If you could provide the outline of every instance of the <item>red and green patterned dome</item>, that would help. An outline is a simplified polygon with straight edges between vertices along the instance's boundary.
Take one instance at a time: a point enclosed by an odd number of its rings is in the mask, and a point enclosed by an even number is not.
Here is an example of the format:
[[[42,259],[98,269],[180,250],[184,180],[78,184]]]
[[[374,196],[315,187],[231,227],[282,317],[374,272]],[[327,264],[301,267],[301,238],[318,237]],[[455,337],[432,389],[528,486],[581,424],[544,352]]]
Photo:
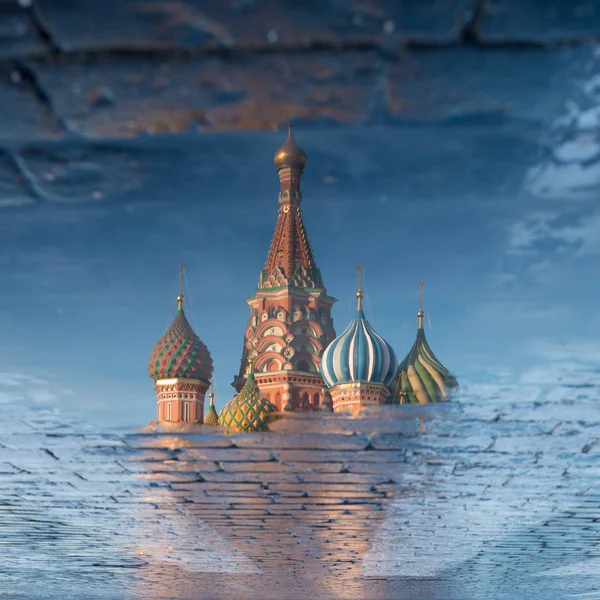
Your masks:
[[[259,431],[263,431],[267,429],[268,423],[276,417],[277,407],[267,400],[260,396],[260,391],[252,371],[251,371],[248,376],[245,384],[240,393],[232,400],[226,404],[219,415],[218,424],[242,432]]]
[[[150,376],[153,380],[178,378],[198,379],[208,384],[212,375],[213,365],[212,358],[206,346],[194,332],[183,312],[183,295],[177,296],[178,304],[178,309],[175,319],[170,327],[154,346],[149,359],[149,370]]]

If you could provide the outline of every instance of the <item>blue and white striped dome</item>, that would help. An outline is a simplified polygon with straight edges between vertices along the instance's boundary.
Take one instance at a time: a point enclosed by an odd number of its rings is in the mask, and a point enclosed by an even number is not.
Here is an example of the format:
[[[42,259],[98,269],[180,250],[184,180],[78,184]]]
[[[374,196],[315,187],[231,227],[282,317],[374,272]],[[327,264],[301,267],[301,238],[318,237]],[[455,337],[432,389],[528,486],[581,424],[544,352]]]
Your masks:
[[[338,384],[353,382],[364,382],[381,384],[389,386],[397,375],[398,365],[397,357],[392,347],[375,332],[366,319],[363,310],[359,307],[356,318],[349,325],[342,334],[335,339],[324,351],[321,364],[321,373],[327,386],[331,388]]]

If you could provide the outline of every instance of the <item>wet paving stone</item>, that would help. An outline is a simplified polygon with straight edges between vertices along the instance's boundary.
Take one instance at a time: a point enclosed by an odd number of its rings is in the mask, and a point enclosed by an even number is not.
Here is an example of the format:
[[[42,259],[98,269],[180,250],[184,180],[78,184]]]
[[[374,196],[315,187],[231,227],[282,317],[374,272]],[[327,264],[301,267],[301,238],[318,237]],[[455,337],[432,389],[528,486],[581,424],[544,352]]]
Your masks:
[[[375,43],[386,38],[396,41],[410,39],[442,42],[457,38],[462,24],[469,19],[476,4],[475,0],[425,0],[416,4],[408,1],[380,0],[361,2],[330,0],[311,0],[283,5],[275,0],[259,2],[220,2],[216,0],[182,0],[178,2],[158,2],[150,0],[129,0],[108,3],[101,7],[91,0],[73,0],[69,2],[54,2],[50,0],[36,0],[37,14],[57,45],[67,52],[115,47],[133,49],[204,48],[303,47],[324,43],[338,45],[361,42]]]
[[[385,109],[389,120],[418,121],[433,121],[482,115],[507,115],[513,118],[533,122],[539,121],[550,122],[559,116],[564,107],[565,95],[576,93],[574,65],[590,60],[590,47],[558,47],[535,48],[524,52],[515,49],[505,48],[485,51],[466,47],[446,48],[425,52],[411,51],[400,53],[385,73]]]
[[[0,131],[0,142],[8,140],[55,139],[63,137],[63,133],[51,108],[40,98],[37,90],[24,72],[8,62],[0,62],[0,90],[3,100],[0,106],[0,116],[4,124]]]
[[[495,408],[503,414],[502,421],[481,418],[479,401],[465,397],[452,406],[409,407],[367,412],[361,420],[334,416],[322,419],[322,431],[309,414],[305,420],[296,415],[273,426],[283,431],[258,434],[120,432],[117,436],[97,428],[81,431],[65,417],[40,410],[22,414],[14,434],[6,422],[0,429],[0,547],[8,552],[1,570],[14,598],[77,598],[72,581],[84,582],[93,598],[356,598],[514,598],[518,589],[534,599],[555,600],[576,593],[589,598],[600,583],[591,566],[600,556],[600,488],[598,484],[600,401],[593,391],[580,403],[559,412],[552,402],[535,405],[543,420],[522,418],[526,407],[501,401]]]
[[[36,203],[37,199],[36,197],[25,184],[14,157],[11,153],[0,150],[0,207],[4,208],[26,206]]]
[[[34,53],[43,53],[46,49],[45,45],[39,36],[34,23],[31,19],[29,12],[25,6],[26,2],[2,2],[0,6],[0,57],[5,58],[11,58]]]
[[[382,67],[373,51],[340,53],[318,52],[306,57],[303,53],[279,54],[254,54],[228,57],[210,56],[171,59],[107,58],[74,61],[67,59],[58,61],[31,63],[40,84],[51,99],[57,113],[71,131],[88,137],[129,138],[144,134],[172,134],[195,132],[270,129],[286,121],[292,113],[298,120],[319,120],[331,123],[358,123],[369,119],[372,94]]]
[[[486,4],[478,28],[481,38],[487,41],[508,40],[506,39],[534,42],[550,43],[578,39],[596,40],[600,34],[600,8],[595,0],[552,0],[541,3],[525,3],[518,0],[495,0]]]
[[[510,48],[485,51],[468,46],[424,50],[399,48],[392,58],[374,50],[318,51],[308,53],[246,53],[228,56],[148,57],[145,61],[133,56],[120,56],[38,59],[26,62],[38,87],[48,99],[48,107],[36,106],[72,134],[93,138],[132,138],[142,135],[173,135],[195,132],[272,129],[293,116],[296,122],[320,126],[390,122],[436,122],[451,119],[498,115],[533,122],[550,122],[560,116],[566,97],[577,92],[577,75],[583,76],[591,54],[588,46],[539,48],[524,52]],[[24,92],[35,98],[26,85]]]

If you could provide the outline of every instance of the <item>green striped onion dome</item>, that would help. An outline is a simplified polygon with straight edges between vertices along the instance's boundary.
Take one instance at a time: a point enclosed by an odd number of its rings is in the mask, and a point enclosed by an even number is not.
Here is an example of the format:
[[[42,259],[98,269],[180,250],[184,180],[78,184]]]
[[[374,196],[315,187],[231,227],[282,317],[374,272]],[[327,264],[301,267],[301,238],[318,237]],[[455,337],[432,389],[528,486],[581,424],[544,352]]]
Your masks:
[[[265,399],[260,396],[260,391],[253,374],[251,371],[247,378],[245,385],[236,397],[226,404],[219,415],[218,424],[241,432],[260,431],[266,430],[269,422],[275,418],[277,411],[277,407]]]
[[[393,395],[392,402],[404,404],[411,403],[436,403],[448,400],[452,390],[458,386],[457,380],[440,362],[436,357],[427,342],[422,324],[422,313],[419,312],[419,326],[415,343],[406,357],[399,366],[399,373],[391,388]]]
[[[218,426],[218,416],[214,404],[214,395],[212,392],[209,394],[210,400],[209,407],[204,418],[204,424],[212,426]]]
[[[149,361],[149,370],[150,376],[153,380],[178,378],[197,379],[209,383],[212,374],[213,366],[212,358],[206,346],[195,333],[184,315],[181,299],[180,305],[173,323],[155,345],[151,353]]]

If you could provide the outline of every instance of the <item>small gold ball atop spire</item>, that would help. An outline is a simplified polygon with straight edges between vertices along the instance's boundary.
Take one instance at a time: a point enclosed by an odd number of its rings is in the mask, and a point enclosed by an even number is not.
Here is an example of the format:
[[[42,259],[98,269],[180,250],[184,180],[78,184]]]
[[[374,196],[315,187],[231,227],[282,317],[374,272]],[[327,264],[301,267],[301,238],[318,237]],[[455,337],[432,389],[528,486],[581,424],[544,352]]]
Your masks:
[[[211,391],[209,394],[210,404],[212,407],[214,404],[214,396],[215,396],[214,392]]]
[[[275,154],[274,161],[275,165],[278,170],[287,167],[294,167],[303,170],[307,161],[306,153],[297,144],[293,136],[291,123],[288,123],[288,135],[283,145],[279,148]]]
[[[178,311],[182,311],[183,309],[184,296],[181,294],[179,294],[176,299],[177,299],[178,305]]]
[[[363,301],[364,295],[361,289],[356,292],[357,304],[357,308],[358,310],[362,310],[363,308],[362,299]]]

